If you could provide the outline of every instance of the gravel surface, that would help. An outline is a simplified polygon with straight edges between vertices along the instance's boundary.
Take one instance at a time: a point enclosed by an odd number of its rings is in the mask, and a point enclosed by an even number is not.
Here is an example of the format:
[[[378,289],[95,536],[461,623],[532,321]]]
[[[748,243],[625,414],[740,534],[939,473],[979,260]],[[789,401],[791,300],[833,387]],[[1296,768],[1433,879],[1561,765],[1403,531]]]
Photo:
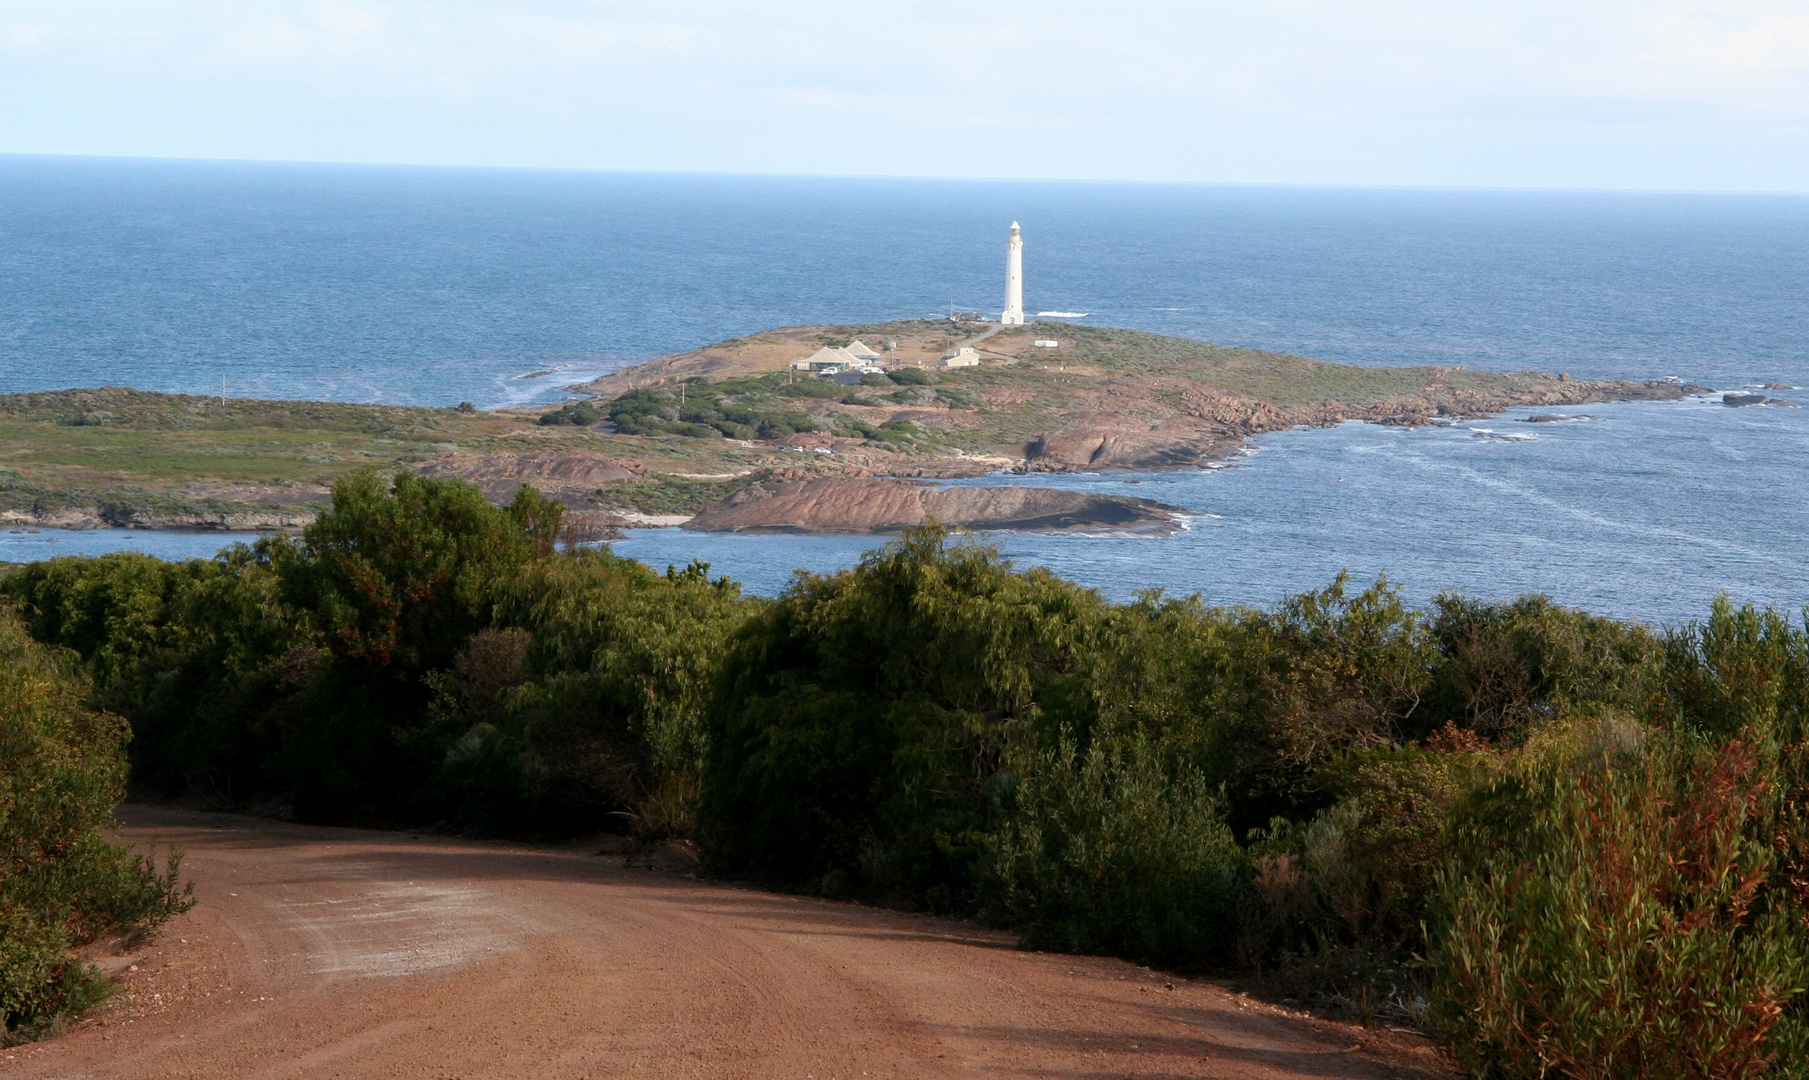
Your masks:
[[[138,952],[97,955],[124,990],[59,1039],[0,1051],[0,1076],[78,1078],[449,1078],[710,1077],[1061,1077],[1365,1078],[1446,1076],[1424,1042],[1411,1036],[1316,1020],[1247,998],[1224,986],[1154,973],[1120,961],[1019,951],[1010,937],[958,921],[724,886],[580,851],[285,824],[159,808],[125,807],[121,837],[134,843],[177,842],[201,902]]]

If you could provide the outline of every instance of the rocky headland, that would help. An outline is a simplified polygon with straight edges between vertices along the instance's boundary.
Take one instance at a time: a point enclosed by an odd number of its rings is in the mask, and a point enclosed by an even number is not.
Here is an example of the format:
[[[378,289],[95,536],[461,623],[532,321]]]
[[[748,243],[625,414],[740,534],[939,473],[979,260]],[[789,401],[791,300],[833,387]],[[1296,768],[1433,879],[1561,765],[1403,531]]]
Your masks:
[[[109,388],[0,396],[0,524],[292,531],[314,518],[337,478],[360,468],[467,479],[500,503],[528,482],[565,504],[575,536],[597,538],[629,525],[699,522],[698,528],[778,528],[883,531],[930,517],[973,528],[1149,528],[1148,512],[1041,488],[1021,496],[881,482],[965,478],[994,473],[1198,468],[1231,457],[1256,434],[1356,420],[1406,426],[1453,422],[1513,408],[1678,399],[1703,389],[1665,381],[1591,381],[1535,372],[1501,373],[1454,367],[1369,368],[1131,331],[1045,323],[1010,328],[922,319],[873,325],[788,327],[659,358],[570,389],[585,396],[554,405],[495,411],[212,398]],[[877,353],[865,367],[826,378],[792,368],[796,360],[858,340]],[[975,364],[949,367],[940,360],[965,346]]]

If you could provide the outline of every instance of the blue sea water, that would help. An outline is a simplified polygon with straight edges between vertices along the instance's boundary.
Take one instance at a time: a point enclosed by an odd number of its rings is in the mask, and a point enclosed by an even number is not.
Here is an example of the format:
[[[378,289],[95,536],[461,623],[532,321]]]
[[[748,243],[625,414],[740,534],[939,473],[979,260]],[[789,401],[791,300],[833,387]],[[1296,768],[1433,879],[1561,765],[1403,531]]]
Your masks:
[[[880,320],[962,309],[997,311],[1006,225],[1024,222],[1028,308],[1090,312],[1086,320],[1362,364],[1432,363],[1565,371],[1581,377],[1679,377],[1720,389],[1809,384],[1809,199],[1799,197],[1313,189],[703,176],[0,157],[0,392],[106,384],[236,395],[481,406],[554,399],[569,382],[670,351],[782,324]],[[1809,601],[1809,411],[1700,403],[1592,407],[1593,421],[1524,425],[1513,415],[1451,428],[1404,431],[1355,425],[1266,436],[1238,467],[1202,473],[1038,479],[1150,495],[1200,512],[1189,531],[1168,539],[1009,535],[1003,549],[1119,595],[1158,586],[1223,602],[1269,603],[1347,567],[1360,578],[1385,571],[1418,598],[1449,587],[1493,596],[1536,590],[1602,611],[1668,622],[1700,615],[1713,594],[1796,607]],[[708,537],[663,530],[634,533],[618,549],[661,565],[703,556],[762,592],[781,588],[795,566],[846,566],[873,539]],[[0,559],[40,557],[46,534],[0,534]],[[159,540],[162,554],[210,551],[218,536]]]
[[[1672,404],[1633,403],[1511,413],[1448,427],[1405,429],[1357,423],[1263,436],[1247,458],[1221,470],[1129,475],[993,477],[975,483],[1051,484],[1154,499],[1195,512],[1185,531],[1172,537],[999,534],[986,538],[1022,565],[1045,565],[1121,600],[1148,588],[1179,596],[1196,592],[1215,603],[1269,606],[1288,594],[1323,587],[1342,569],[1361,587],[1384,573],[1421,604],[1444,589],[1498,598],[1540,591],[1595,611],[1668,624],[1701,617],[1720,592],[1746,601],[1795,606],[1809,597],[1804,561],[1809,514],[1801,477],[1809,456],[1808,410],[1728,408],[1715,399]],[[870,537],[739,536],[642,529],[613,545],[618,552],[661,567],[699,557],[760,593],[783,589],[794,565],[821,572],[851,564],[878,544]],[[1569,422],[1526,422],[1530,415],[1577,416]]]

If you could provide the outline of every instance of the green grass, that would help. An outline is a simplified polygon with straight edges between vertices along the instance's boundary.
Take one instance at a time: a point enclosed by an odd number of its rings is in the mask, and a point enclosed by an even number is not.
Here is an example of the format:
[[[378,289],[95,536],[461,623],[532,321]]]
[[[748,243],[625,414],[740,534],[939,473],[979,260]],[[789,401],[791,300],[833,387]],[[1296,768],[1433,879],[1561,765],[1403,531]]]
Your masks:
[[[737,486],[734,482],[690,479],[678,477],[663,477],[653,480],[622,482],[598,491],[598,501],[606,506],[656,515],[695,514],[723,499]]]
[[[1097,370],[1103,377],[1185,379],[1192,388],[1206,389],[1268,403],[1282,409],[1331,403],[1363,405],[1420,392],[1441,373],[1445,384],[1462,389],[1502,388],[1526,380],[1529,376],[1426,367],[1377,368],[1329,363],[1304,357],[1252,349],[1236,348],[1143,332],[1105,328],[1063,326],[1056,335],[1068,344],[1046,362]],[[980,368],[951,374],[951,380],[986,376],[982,373],[1014,370]],[[1055,373],[1031,369],[1031,382]],[[1052,332],[1047,326],[1029,331],[1039,336]],[[1059,382],[1051,389],[1059,395]]]
[[[495,435],[517,422],[449,410],[307,402],[213,399],[152,393],[120,388],[0,396],[0,459],[17,474],[126,474],[146,480],[269,482],[287,478],[325,481],[366,466],[392,467],[417,461],[460,444]]]
[[[277,487],[327,486],[339,477],[363,468],[398,469],[452,449],[474,449],[525,425],[523,418],[440,409],[313,402],[207,398],[111,388],[0,396],[0,510],[95,507],[177,514],[217,515],[260,503],[193,494],[185,486],[200,482]]]

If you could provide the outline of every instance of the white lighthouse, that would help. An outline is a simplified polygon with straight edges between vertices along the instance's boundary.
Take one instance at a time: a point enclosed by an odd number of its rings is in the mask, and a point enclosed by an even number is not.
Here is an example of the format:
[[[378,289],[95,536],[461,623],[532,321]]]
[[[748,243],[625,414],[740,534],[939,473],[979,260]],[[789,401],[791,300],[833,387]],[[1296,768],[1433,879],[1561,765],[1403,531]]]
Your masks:
[[[1008,247],[1005,306],[1000,319],[1002,326],[1023,325],[1022,251],[1023,245],[1019,223],[1015,221],[1011,225]]]

